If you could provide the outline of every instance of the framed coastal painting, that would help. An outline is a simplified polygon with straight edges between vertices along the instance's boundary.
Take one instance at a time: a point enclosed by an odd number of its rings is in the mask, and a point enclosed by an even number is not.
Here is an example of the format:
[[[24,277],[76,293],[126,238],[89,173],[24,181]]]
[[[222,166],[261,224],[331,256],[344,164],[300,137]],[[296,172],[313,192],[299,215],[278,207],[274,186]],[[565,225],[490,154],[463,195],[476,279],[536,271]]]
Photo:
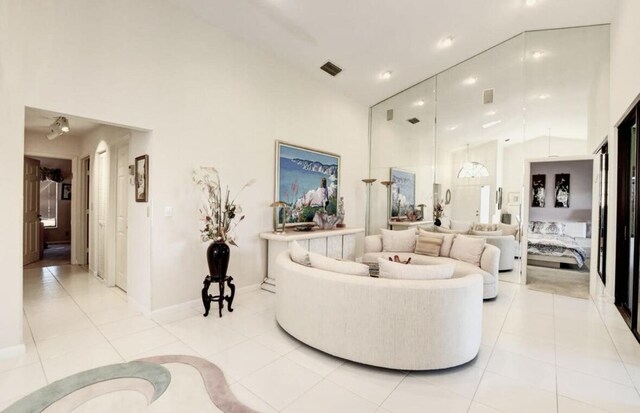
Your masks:
[[[555,174],[555,208],[569,208],[570,186],[570,174]]]
[[[545,189],[546,187],[546,175],[541,174],[532,175],[532,196],[531,207],[545,207],[545,201],[546,193]]]
[[[135,158],[135,173],[134,171],[135,179],[135,202],[148,202],[148,188],[149,170],[148,172],[149,164],[149,159],[148,155],[143,155]]]
[[[337,211],[337,204],[339,197],[340,163],[340,156],[335,154],[295,145],[276,140],[276,169],[275,200],[285,202],[288,208],[283,208],[277,218],[278,224],[284,220],[286,225],[294,225],[312,222],[316,212],[319,208],[324,208],[328,214],[334,215]]]
[[[392,181],[391,188],[391,217],[394,218],[402,217],[406,216],[408,211],[415,211],[415,191],[416,177],[415,173],[410,172],[395,168],[391,168],[390,179]]]

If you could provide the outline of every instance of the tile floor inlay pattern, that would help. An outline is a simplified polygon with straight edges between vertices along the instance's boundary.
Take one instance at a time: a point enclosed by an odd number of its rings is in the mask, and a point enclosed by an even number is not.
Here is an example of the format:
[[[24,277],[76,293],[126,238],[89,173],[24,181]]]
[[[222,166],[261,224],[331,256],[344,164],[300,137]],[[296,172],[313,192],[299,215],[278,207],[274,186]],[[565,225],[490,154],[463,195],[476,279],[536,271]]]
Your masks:
[[[91,368],[155,356],[178,354],[201,357],[220,367],[232,392],[241,403],[259,412],[375,412],[394,413],[434,411],[470,412],[640,412],[640,347],[613,304],[598,300],[573,298],[529,290],[526,286],[500,281],[498,298],[483,304],[483,336],[479,355],[467,365],[441,371],[423,372],[390,371],[352,363],[320,352],[295,340],[278,327],[275,317],[275,295],[263,290],[237,293],[233,312],[220,318],[202,317],[202,303],[198,299],[193,305],[147,318],[127,303],[125,296],[78,267],[61,266],[24,270],[24,337],[27,353],[13,358],[0,360],[0,410],[48,383]],[[199,371],[182,364],[162,364],[174,374],[185,378],[174,383],[148,408],[154,411],[219,411],[211,401]],[[146,399],[136,393],[101,396],[78,408],[75,412],[145,411]]]

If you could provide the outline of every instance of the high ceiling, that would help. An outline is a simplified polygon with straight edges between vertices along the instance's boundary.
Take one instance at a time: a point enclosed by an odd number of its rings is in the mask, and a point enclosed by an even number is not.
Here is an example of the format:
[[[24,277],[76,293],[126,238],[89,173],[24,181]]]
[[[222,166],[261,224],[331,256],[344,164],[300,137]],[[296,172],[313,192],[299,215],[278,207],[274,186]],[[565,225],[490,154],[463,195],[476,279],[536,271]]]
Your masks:
[[[25,130],[34,133],[45,135],[49,132],[50,125],[53,124],[58,117],[63,116],[67,117],[69,121],[70,131],[64,136],[82,136],[101,125],[101,124],[87,119],[39,109],[30,108],[26,108],[25,113]]]
[[[302,0],[172,0],[214,25],[271,52],[306,72],[319,81],[367,105],[372,105],[414,84],[526,30],[544,29],[610,23],[617,0],[396,0],[392,1],[350,0],[326,0],[322,1]],[[328,59],[345,70],[334,78],[319,69]],[[438,43],[447,38],[453,39],[449,47],[440,47]],[[380,74],[386,71],[393,72],[388,80],[381,79]]]

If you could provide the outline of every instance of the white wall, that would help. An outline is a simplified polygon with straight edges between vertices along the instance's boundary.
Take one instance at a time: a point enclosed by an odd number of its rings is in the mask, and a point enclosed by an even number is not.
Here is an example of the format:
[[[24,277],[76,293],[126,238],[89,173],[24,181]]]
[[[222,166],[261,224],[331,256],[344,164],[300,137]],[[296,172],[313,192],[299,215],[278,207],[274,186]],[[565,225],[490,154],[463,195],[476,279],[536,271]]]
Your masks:
[[[220,170],[224,184],[236,189],[253,177],[259,181],[239,199],[248,217],[238,228],[240,249],[233,249],[229,272],[239,287],[260,283],[266,272],[266,246],[256,235],[271,228],[271,204],[274,194],[274,140],[279,139],[342,155],[342,192],[345,196],[346,222],[353,226],[364,226],[365,199],[360,180],[367,175],[368,108],[323,87],[272,56],[232,38],[165,1],[136,1],[116,0],[108,2],[72,0],[54,2],[11,0],[0,3],[0,122],[4,125],[0,163],[8,170],[0,184],[1,193],[14,193],[22,187],[24,109],[25,105],[152,131],[148,152],[150,156],[150,203],[136,211],[139,216],[145,206],[151,206],[152,222],[140,222],[140,226],[151,226],[149,281],[152,293],[148,308],[153,310],[197,299],[206,265],[199,238],[198,195],[190,179],[193,166],[214,165]],[[22,303],[21,230],[22,200],[7,199],[2,202],[3,215],[9,217],[0,224],[0,260],[5,266],[0,302],[0,348],[21,344]],[[173,206],[173,217],[163,217],[164,206]]]
[[[531,176],[541,174],[546,176],[546,200],[544,208],[534,207],[529,206],[529,221],[591,222],[592,204],[592,183],[593,161],[561,161],[557,162],[531,163]],[[555,175],[561,173],[570,174],[570,189],[569,208],[555,208]]]

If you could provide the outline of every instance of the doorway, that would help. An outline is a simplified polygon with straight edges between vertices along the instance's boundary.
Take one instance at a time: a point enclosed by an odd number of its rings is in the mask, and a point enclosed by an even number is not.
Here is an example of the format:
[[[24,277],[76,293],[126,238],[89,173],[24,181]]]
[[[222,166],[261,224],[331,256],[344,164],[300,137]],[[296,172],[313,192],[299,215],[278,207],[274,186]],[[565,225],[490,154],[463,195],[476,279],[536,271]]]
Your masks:
[[[640,309],[639,278],[638,272],[639,264],[639,247],[634,237],[638,234],[638,224],[637,215],[639,206],[639,198],[637,184],[640,159],[638,128],[638,122],[640,118],[640,104],[637,104],[617,127],[618,131],[618,189],[616,258],[615,303],[626,322],[636,336],[640,338],[640,331],[638,321]]]
[[[97,153],[96,162],[96,222],[97,226],[96,237],[96,266],[95,271],[97,276],[104,279],[106,278],[106,257],[107,253],[106,248],[107,244],[106,239],[107,227],[108,193],[108,154],[106,150]]]
[[[124,291],[127,291],[127,258],[128,216],[128,202],[129,176],[129,167],[128,163],[129,153],[129,144],[124,144],[117,149],[117,162],[116,166],[117,174],[116,197],[116,270],[115,285]]]

